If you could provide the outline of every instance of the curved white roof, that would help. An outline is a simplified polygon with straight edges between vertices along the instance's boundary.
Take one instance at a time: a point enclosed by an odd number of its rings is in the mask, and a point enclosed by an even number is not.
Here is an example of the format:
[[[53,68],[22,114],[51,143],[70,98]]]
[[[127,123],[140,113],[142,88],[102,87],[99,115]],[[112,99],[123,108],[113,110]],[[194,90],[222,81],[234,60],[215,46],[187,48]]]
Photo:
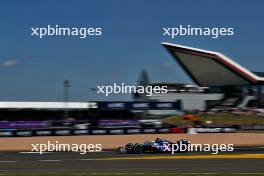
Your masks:
[[[205,87],[214,86],[243,85],[258,84],[264,81],[264,77],[260,77],[243,67],[224,55],[218,52],[211,51],[179,45],[168,43],[161,43],[173,56],[197,85]]]

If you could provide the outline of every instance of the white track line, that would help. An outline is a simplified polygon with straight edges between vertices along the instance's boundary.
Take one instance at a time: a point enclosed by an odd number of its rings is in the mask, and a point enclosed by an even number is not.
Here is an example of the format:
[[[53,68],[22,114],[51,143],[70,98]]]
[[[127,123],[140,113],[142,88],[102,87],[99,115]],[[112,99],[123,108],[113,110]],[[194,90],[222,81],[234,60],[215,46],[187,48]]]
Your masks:
[[[17,153],[26,154],[40,154],[40,152],[19,152]],[[42,154],[48,153],[52,153],[50,152],[42,152]]]
[[[25,154],[40,154],[40,152],[35,152],[29,151],[27,152],[18,152],[16,153]],[[109,153],[114,151],[97,151],[99,152],[86,152],[89,153],[108,153],[109,152]],[[42,152],[42,154],[53,153],[62,153],[65,151],[59,152],[60,151],[56,151],[52,152]],[[71,151],[71,152],[75,153],[79,153],[82,151]],[[0,154],[4,154],[2,153],[0,153]]]
[[[0,161],[0,163],[13,163],[18,161]]]
[[[59,162],[64,160],[39,160],[37,161],[44,162]]]
[[[91,159],[88,158],[84,159],[76,159],[79,160],[84,161],[95,160],[99,160],[97,159]]]

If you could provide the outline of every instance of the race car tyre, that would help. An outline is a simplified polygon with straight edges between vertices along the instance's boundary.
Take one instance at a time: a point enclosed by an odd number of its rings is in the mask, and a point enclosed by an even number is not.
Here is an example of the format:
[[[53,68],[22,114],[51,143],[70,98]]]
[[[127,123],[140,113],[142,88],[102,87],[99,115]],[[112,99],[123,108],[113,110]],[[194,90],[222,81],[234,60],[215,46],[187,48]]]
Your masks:
[[[134,147],[134,149],[133,150],[135,154],[138,154],[143,153],[143,145],[139,144],[135,144]]]

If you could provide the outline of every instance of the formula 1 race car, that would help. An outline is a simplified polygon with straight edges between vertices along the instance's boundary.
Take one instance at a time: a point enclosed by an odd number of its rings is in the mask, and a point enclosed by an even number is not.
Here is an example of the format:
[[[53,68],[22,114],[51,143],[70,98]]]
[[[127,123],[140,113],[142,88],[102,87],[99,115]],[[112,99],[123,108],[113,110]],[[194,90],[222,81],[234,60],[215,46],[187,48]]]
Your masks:
[[[155,141],[147,141],[142,144],[137,143],[133,144],[134,143],[129,143],[122,147],[119,147],[117,150],[118,152],[123,153],[131,153],[135,154],[146,153],[164,153],[168,152],[169,153],[173,151],[171,150],[175,150],[172,152],[185,152],[188,150],[184,151],[180,151],[178,147],[175,148],[174,146],[177,145],[177,146],[182,145],[186,145],[186,147],[189,143],[189,141],[185,140],[179,140],[175,143],[174,143],[170,141],[157,138],[156,139]]]

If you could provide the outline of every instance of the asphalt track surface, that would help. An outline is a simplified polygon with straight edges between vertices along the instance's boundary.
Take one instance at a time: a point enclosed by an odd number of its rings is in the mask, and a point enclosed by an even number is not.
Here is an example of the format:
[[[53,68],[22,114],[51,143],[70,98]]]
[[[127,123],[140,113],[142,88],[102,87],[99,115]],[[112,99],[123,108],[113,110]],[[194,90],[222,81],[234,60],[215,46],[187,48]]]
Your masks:
[[[222,153],[218,155],[204,154],[199,153],[179,154],[174,155],[168,154],[140,154],[136,155],[130,154],[120,154],[113,151],[90,153],[83,155],[73,152],[60,152],[46,153],[41,155],[37,153],[21,152],[0,153],[0,174],[8,174],[51,173],[264,173],[264,148],[260,147],[261,148],[242,148],[236,149],[234,153],[230,154]]]

